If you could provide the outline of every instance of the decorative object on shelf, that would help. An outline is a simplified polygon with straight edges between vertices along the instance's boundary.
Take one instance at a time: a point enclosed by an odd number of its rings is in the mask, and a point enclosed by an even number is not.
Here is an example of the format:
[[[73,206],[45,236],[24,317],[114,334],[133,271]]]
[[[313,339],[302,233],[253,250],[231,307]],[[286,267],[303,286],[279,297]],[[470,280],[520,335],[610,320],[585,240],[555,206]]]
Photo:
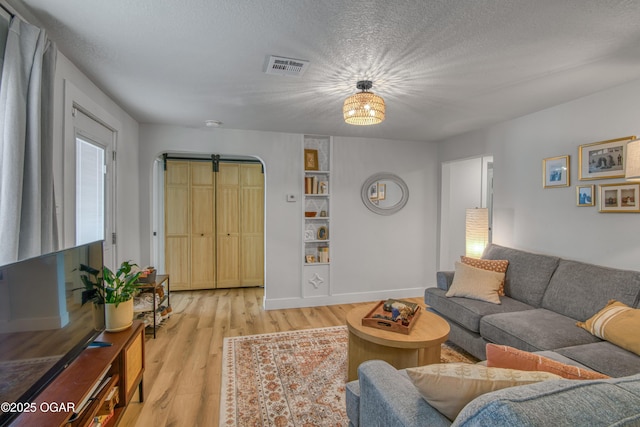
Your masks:
[[[328,246],[322,246],[318,247],[318,262],[321,263],[328,263],[329,261],[329,250]]]
[[[154,283],[156,279],[157,274],[157,270],[153,267],[150,266],[142,270],[141,269],[140,275],[138,279],[138,283]]]
[[[578,207],[595,206],[595,185],[580,185],[576,187],[576,194],[577,200],[576,202]]]
[[[325,226],[319,226],[317,232],[317,239],[320,240],[327,240],[328,238],[328,228]]]
[[[328,182],[326,181],[320,181],[319,183],[318,190],[318,194],[328,194]]]
[[[305,259],[306,263],[314,263],[316,262],[316,258],[315,255],[309,255],[309,254],[305,256]]]
[[[312,230],[305,230],[305,241],[309,241],[314,240],[314,231]]]
[[[389,173],[377,173],[368,178],[363,184],[361,188],[361,198],[365,206],[374,213],[381,215],[390,215],[395,213],[402,209],[407,203],[409,196],[409,191],[407,185],[399,176]],[[380,200],[380,188],[383,192],[384,198]]]
[[[543,188],[566,187],[570,185],[570,159],[569,155],[566,155],[543,159]]]
[[[625,177],[625,161],[627,154],[627,143],[636,139],[635,135],[626,137],[580,145],[578,149],[579,159],[579,180],[587,180],[617,178],[621,178]]]
[[[466,209],[465,233],[466,257],[480,258],[489,240],[488,209],[486,208],[473,208],[471,209]]]
[[[327,216],[327,212],[326,210],[322,210],[321,212],[320,210],[320,217],[326,218]]]
[[[317,213],[318,212],[306,211],[305,212],[305,217],[309,218],[316,217]]]
[[[314,149],[304,149],[304,169],[308,171],[315,171],[319,170],[318,154],[318,150]]]
[[[640,183],[619,183],[615,184],[599,184],[599,211],[605,213],[635,213],[640,212]]]
[[[345,99],[343,106],[343,117],[346,123],[354,125],[372,125],[381,123],[385,118],[385,114],[386,108],[384,100],[379,96],[369,91],[373,86],[372,81],[368,80],[357,81],[356,88],[362,91],[353,95]]]
[[[634,140],[627,143],[627,153],[625,159],[625,176],[626,180],[631,181],[640,181],[640,140]]]
[[[102,285],[104,289],[105,315],[106,331],[111,332],[117,332],[129,328],[133,322],[133,297],[137,289],[136,284],[141,272],[132,273],[132,268],[137,265],[125,260],[114,274],[106,265],[103,269],[103,280]]]

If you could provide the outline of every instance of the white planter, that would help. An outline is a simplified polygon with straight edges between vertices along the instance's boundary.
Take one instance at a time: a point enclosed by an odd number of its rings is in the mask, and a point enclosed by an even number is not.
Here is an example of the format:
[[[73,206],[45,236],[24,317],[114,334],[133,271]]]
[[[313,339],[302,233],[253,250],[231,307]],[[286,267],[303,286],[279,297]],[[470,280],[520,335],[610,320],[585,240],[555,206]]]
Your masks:
[[[115,304],[105,304],[105,315],[106,331],[111,332],[118,332],[129,328],[133,322],[133,299],[120,303],[116,308]]]

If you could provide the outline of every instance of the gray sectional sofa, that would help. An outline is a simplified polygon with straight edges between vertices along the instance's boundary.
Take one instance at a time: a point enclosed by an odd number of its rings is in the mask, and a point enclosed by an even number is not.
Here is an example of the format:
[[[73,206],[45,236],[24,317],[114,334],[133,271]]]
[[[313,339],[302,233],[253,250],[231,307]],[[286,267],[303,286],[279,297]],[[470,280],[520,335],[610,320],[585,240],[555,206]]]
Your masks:
[[[480,396],[466,406],[453,423],[425,402],[402,369],[398,370],[382,361],[364,362],[359,369],[359,379],[346,384],[347,414],[352,426],[412,426],[539,425],[640,426],[640,356],[595,337],[576,325],[576,321],[585,321],[605,306],[612,298],[633,307],[640,308],[640,272],[609,268],[491,244],[485,250],[483,259],[510,260],[505,277],[505,293],[499,305],[472,299],[444,296],[453,281],[454,272],[437,272],[437,286],[425,290],[425,301],[429,309],[446,319],[452,328],[448,339],[480,359],[485,360],[486,343],[498,343],[541,354],[556,360],[601,372],[614,378],[603,380],[558,380],[500,390]]]
[[[510,260],[505,277],[505,295],[499,305],[471,299],[445,296],[454,276],[453,272],[437,272],[437,286],[425,290],[425,302],[431,309],[449,322],[451,329],[449,340],[460,346],[481,360],[485,360],[485,347],[488,342],[506,345],[530,352],[541,352],[550,357],[565,362],[570,358],[577,365],[581,365],[613,377],[619,377],[640,373],[640,356],[595,337],[585,330],[576,326],[577,321],[584,321],[600,311],[612,298],[637,309],[640,303],[640,272],[609,268],[491,244],[484,252],[483,258],[495,260],[502,259]]]

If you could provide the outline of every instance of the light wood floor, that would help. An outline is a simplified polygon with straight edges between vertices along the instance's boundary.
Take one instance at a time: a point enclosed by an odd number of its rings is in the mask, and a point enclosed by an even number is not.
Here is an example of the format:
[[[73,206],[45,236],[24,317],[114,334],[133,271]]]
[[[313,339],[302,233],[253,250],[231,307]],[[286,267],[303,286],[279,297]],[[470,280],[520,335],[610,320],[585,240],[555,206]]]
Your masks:
[[[224,337],[343,325],[348,311],[362,304],[346,304],[307,308],[264,311],[262,305],[264,292],[262,288],[246,288],[208,291],[175,292],[171,294],[172,315],[158,331],[156,340],[149,334],[145,342],[146,364],[144,379],[145,402],[141,404],[132,400],[119,426],[161,427],[166,426],[214,426],[218,424],[223,341]],[[422,304],[422,298],[407,299]]]

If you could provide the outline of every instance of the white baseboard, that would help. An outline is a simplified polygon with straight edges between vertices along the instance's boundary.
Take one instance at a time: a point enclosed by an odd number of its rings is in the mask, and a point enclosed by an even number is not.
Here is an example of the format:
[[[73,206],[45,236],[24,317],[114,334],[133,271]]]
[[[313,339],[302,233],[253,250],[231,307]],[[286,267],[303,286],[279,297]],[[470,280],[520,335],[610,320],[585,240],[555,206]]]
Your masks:
[[[374,292],[350,293],[340,294],[325,296],[317,296],[309,297],[269,299],[265,298],[263,304],[265,310],[311,307],[329,305],[355,303],[385,300],[389,298],[404,298],[423,297],[425,288],[411,288],[407,289],[378,291]]]

